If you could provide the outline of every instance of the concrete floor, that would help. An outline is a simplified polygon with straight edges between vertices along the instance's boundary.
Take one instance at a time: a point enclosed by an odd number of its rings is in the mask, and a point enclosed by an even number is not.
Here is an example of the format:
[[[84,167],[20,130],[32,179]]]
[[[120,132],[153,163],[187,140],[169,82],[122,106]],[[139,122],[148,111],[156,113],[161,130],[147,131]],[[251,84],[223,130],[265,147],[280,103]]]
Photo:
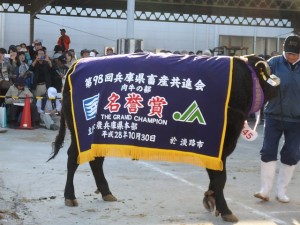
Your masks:
[[[54,225],[61,224],[68,225],[79,224],[84,225],[88,224],[119,225],[197,225],[212,225],[231,224],[222,221],[220,217],[216,217],[204,209],[202,203],[203,195],[207,188],[208,178],[204,168],[183,164],[163,162],[143,161],[133,161],[129,159],[117,158],[107,158],[104,165],[105,172],[112,192],[118,198],[118,202],[103,202],[100,196],[94,193],[96,187],[88,163],[81,165],[75,176],[75,189],[80,206],[73,208],[65,207],[63,195],[66,176],[66,150],[69,144],[68,136],[65,145],[55,160],[45,163],[51,152],[51,144],[57,132],[41,128],[34,130],[14,130],[10,129],[5,133],[0,133],[0,225]],[[260,162],[259,150],[262,144],[262,134],[263,125],[258,125],[258,138],[253,142],[247,142],[240,138],[237,149],[228,159],[228,176],[225,194],[229,207],[240,220],[237,224],[242,225],[300,225],[300,169],[298,165],[288,191],[291,201],[288,205],[276,201],[273,194],[270,202],[262,202],[252,196],[258,190],[260,180],[259,176]]]

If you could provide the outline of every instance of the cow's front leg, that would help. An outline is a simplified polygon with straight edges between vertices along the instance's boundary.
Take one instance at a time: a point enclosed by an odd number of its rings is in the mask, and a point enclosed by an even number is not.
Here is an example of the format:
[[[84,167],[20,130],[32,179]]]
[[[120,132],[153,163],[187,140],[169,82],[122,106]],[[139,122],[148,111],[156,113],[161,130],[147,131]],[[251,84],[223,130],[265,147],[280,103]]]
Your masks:
[[[101,193],[102,197],[104,201],[117,201],[117,200],[112,194],[109,188],[109,186],[104,174],[103,167],[104,157],[96,157],[95,160],[89,162],[91,169],[93,173],[94,178],[96,183],[97,189],[95,193]]]
[[[65,187],[64,195],[65,199],[65,205],[71,207],[78,206],[78,203],[75,196],[74,184],[73,182],[75,173],[79,165],[77,163],[77,157],[69,154],[68,156],[67,171],[67,179]]]
[[[227,177],[226,172],[226,161],[222,161],[224,166],[223,171],[219,171],[208,169],[207,170],[209,177],[210,180],[209,189],[205,194],[204,200],[203,201],[204,205],[208,210],[213,211],[212,207],[215,201],[216,212],[215,210],[215,212],[217,217],[220,213],[222,215],[221,216],[224,221],[233,222],[237,222],[238,218],[234,215],[232,213],[228,206],[224,196],[224,192],[223,192],[226,182]],[[206,206],[205,203],[209,203]]]

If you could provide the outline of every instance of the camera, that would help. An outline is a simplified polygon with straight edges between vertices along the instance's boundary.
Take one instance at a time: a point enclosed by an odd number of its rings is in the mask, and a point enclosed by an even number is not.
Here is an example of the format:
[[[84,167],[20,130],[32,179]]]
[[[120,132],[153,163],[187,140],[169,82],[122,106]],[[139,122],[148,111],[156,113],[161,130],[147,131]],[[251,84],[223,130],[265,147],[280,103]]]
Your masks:
[[[45,56],[40,56],[40,60],[45,60]]]

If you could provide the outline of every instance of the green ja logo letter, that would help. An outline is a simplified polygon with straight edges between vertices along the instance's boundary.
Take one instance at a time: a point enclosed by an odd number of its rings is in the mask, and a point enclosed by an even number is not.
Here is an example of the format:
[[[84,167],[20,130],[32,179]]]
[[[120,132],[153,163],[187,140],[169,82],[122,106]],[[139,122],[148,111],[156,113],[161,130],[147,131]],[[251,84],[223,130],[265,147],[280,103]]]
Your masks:
[[[176,121],[187,122],[191,123],[195,121],[197,118],[197,120],[199,123],[200,124],[206,125],[205,119],[204,118],[196,101],[194,101],[186,110],[182,115],[180,112],[174,112],[173,115],[173,119]]]

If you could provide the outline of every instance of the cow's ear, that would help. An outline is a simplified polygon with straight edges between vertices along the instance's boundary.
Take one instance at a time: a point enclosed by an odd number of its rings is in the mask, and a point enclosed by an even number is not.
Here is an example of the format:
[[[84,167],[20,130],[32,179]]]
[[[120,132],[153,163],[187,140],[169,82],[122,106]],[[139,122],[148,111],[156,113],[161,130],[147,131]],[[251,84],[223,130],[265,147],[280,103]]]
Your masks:
[[[270,77],[271,73],[271,70],[267,62],[260,60],[262,61],[258,61],[255,65],[255,66],[258,70],[259,71],[259,75],[263,78],[264,81],[268,81],[266,80]]]

